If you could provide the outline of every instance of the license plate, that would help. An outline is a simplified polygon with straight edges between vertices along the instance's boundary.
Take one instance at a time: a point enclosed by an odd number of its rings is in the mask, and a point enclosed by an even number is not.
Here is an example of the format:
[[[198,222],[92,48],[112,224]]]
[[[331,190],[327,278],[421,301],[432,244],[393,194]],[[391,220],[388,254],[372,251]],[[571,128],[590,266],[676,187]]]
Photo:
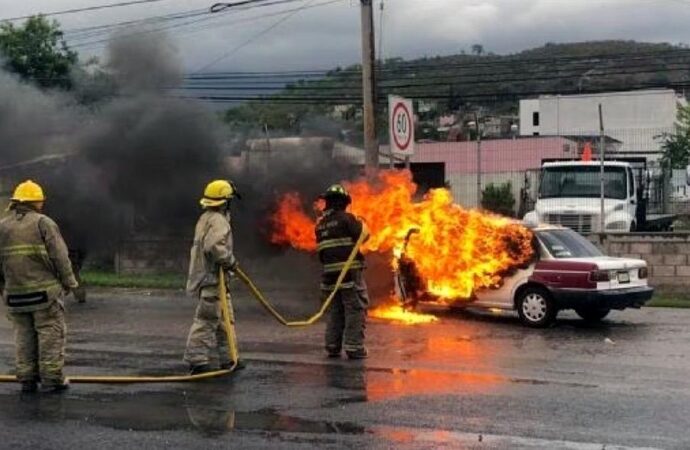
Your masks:
[[[630,281],[630,276],[628,272],[618,272],[617,278],[619,283],[629,283]]]

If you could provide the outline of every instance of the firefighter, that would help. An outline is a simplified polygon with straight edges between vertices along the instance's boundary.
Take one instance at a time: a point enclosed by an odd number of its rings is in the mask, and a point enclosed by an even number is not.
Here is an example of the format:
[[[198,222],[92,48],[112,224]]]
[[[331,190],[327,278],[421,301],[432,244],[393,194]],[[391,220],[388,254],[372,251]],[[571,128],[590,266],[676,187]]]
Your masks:
[[[70,262],[66,245],[55,222],[41,212],[45,199],[42,187],[29,180],[17,185],[9,207],[11,213],[0,222],[0,273],[3,297],[8,309],[8,316],[14,325],[16,352],[16,375],[23,392],[36,392],[39,381],[44,392],[61,392],[69,387],[63,374],[66,333],[63,298],[66,293],[78,287]]]
[[[364,344],[367,310],[369,302],[367,289],[363,274],[365,266],[363,255],[358,253],[334,298],[330,308],[325,338],[325,346],[328,356],[334,358],[340,357],[343,348],[349,359],[365,359],[369,354]],[[323,264],[321,291],[324,298],[334,290],[337,279],[361,234],[367,232],[363,223],[346,210],[352,199],[343,186],[337,184],[328,188],[322,196],[326,203],[324,214],[316,226],[316,234],[320,262]]]
[[[229,211],[231,199],[240,197],[233,182],[218,179],[208,184],[200,201],[203,211],[196,225],[191,255],[187,285],[187,291],[199,299],[192,326],[189,332],[184,359],[189,365],[191,375],[212,371],[212,360],[217,358],[221,369],[229,369],[233,364],[228,355],[228,342],[226,332],[222,322],[220,301],[230,301],[220,298],[218,273],[221,268],[230,274],[238,266],[233,251],[233,242]],[[238,360],[238,369],[242,364]],[[233,316],[230,322],[234,324]]]

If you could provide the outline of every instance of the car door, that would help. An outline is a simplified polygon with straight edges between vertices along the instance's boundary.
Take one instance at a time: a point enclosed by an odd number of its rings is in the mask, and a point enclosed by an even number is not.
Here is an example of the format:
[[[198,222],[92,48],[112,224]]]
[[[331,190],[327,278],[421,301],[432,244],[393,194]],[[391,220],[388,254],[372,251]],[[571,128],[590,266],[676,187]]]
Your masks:
[[[505,309],[514,309],[514,297],[515,293],[519,287],[527,282],[534,271],[536,262],[524,269],[521,269],[504,279],[502,285],[496,289],[484,289],[478,290],[475,294],[476,300],[473,304],[478,306]]]

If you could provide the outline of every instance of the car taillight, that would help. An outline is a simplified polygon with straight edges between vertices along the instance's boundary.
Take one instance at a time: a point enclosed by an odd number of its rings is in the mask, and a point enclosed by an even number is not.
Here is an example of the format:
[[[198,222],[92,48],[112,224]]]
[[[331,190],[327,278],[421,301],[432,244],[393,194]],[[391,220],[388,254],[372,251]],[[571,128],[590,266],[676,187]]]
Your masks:
[[[641,279],[646,279],[648,276],[648,271],[647,267],[643,267],[639,269],[638,274],[638,278]]]
[[[610,281],[610,275],[609,271],[603,270],[598,270],[590,272],[590,281],[595,282],[603,282]]]

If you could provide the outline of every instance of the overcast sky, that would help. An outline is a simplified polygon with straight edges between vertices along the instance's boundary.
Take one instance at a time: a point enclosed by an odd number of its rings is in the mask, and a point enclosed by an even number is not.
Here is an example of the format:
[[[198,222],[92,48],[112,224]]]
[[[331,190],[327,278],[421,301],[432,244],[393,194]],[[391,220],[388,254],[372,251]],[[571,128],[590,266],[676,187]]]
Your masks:
[[[481,43],[486,50],[504,54],[542,45],[546,42],[567,42],[604,39],[628,39],[657,42],[690,43],[690,0],[385,0],[383,18],[383,53],[385,57],[402,56],[407,58],[451,54],[469,50],[472,44]],[[172,28],[169,32],[189,72],[203,68],[207,71],[228,70],[269,70],[320,69],[357,62],[360,53],[358,0],[331,0],[331,4],[319,5],[329,0],[305,0],[292,3],[242,11],[238,10],[215,14],[208,17],[198,16],[155,26]],[[155,3],[66,15],[56,17],[67,31],[82,28],[207,8],[217,0],[162,0]],[[113,3],[124,0],[0,0],[0,18],[8,18],[29,14]],[[68,35],[68,42],[85,55],[98,54],[103,51],[103,35]],[[282,11],[295,9],[303,5],[311,7],[296,13],[276,14]],[[379,27],[378,9],[380,0],[375,0],[377,10],[376,27]],[[209,63],[219,59],[217,63],[209,67]]]

